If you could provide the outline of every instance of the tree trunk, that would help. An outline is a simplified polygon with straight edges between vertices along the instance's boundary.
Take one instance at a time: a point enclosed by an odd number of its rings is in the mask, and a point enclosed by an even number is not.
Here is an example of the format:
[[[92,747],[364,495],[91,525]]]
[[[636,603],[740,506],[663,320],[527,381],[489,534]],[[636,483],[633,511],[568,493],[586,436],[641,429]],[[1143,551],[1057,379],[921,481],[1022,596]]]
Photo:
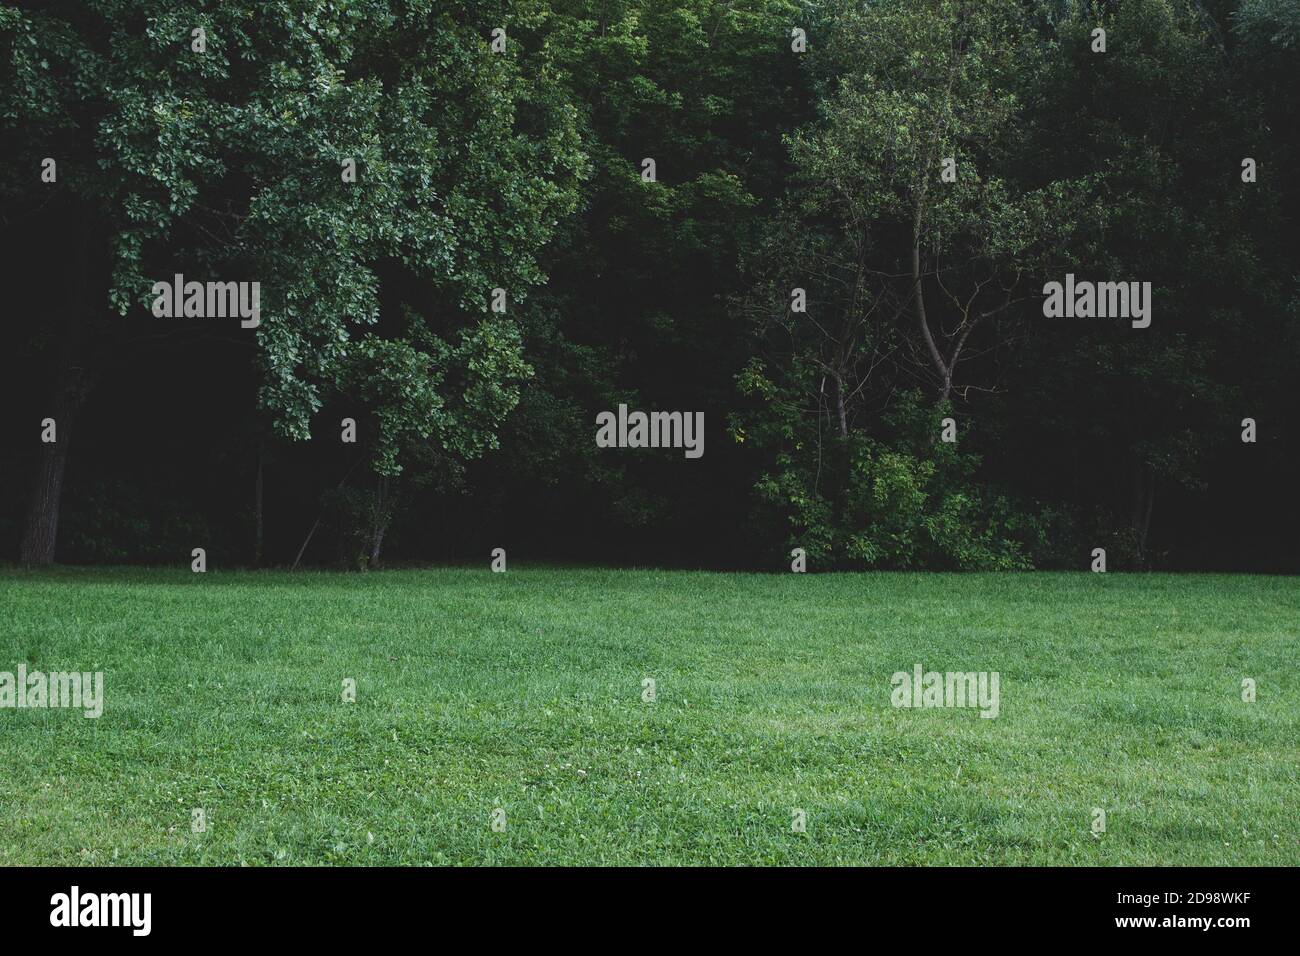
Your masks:
[[[383,540],[389,520],[388,511],[388,498],[389,480],[387,476],[381,476],[378,480],[372,529],[372,545],[369,563],[370,568],[377,569],[379,565]]]
[[[1153,472],[1150,479],[1149,487],[1140,535],[1141,547],[1145,558],[1147,547],[1151,519],[1154,502],[1154,495],[1156,478]]]
[[[835,377],[836,385],[836,396],[838,417],[840,432],[842,438],[847,438],[848,434],[844,390],[842,377],[838,373]]]
[[[255,484],[255,522],[254,567],[260,567],[263,555],[264,538],[263,533],[263,481],[264,441],[259,438],[257,450],[257,464]]]
[[[1147,545],[1154,500],[1155,478],[1154,472],[1149,472],[1141,463],[1135,462],[1133,468],[1132,524],[1136,539],[1137,558],[1141,566],[1146,567],[1148,563],[1147,556]]]
[[[911,251],[912,277],[917,318],[924,342],[934,365],[940,381],[940,401],[946,401],[950,395],[952,384],[952,371],[941,355],[928,324],[924,295],[918,232]],[[918,231],[921,218],[920,207],[918,206],[916,222]]]
[[[1130,523],[1134,537],[1136,557],[1140,567],[1148,566],[1148,545],[1149,531],[1154,502],[1156,474],[1135,458],[1131,461],[1131,518]]]
[[[73,426],[90,384],[84,370],[73,365],[61,370],[55,396],[48,417],[54,420],[55,442],[40,444],[20,550],[20,563],[29,567],[50,565],[54,562],[62,487]]]
[[[28,567],[52,565],[55,557],[61,496],[71,437],[78,415],[93,384],[93,378],[80,363],[86,321],[89,225],[84,219],[76,222],[78,236],[74,247],[72,273],[70,279],[67,318],[59,360],[56,386],[45,417],[54,419],[55,441],[40,444],[20,547],[19,562]]]

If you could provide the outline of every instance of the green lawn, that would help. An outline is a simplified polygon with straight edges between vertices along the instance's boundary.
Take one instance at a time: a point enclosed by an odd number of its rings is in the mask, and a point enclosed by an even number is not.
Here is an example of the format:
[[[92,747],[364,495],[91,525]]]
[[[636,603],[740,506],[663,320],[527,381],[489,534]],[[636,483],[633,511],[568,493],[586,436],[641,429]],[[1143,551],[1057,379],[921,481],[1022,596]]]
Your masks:
[[[0,864],[1232,864],[1295,864],[1300,858],[1300,682],[1300,579],[1218,575],[976,574],[768,575],[516,568],[494,575],[484,568],[349,574],[120,569],[0,570],[0,670],[103,670],[106,704],[99,720],[72,710],[0,709]],[[976,710],[892,708],[890,675],[919,663],[929,670],[999,672],[1000,717],[983,720]],[[208,832],[191,833],[191,809],[205,809]],[[1106,809],[1106,832],[1090,833],[1094,807]],[[357,680],[357,703],[342,702],[343,679]],[[1242,678],[1257,681],[1258,700],[1242,702]],[[807,832],[792,832],[792,809],[806,810]],[[642,702],[643,678],[655,679],[656,701]],[[489,827],[495,807],[506,810],[505,832]]]

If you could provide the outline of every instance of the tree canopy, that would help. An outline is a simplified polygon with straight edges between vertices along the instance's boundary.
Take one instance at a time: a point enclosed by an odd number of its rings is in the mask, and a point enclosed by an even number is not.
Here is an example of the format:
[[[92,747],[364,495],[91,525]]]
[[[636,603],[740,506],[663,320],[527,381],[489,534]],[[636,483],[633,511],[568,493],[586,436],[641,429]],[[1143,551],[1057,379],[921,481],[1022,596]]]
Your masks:
[[[1093,547],[1107,548],[1113,566],[1294,568],[1296,437],[1289,374],[1300,346],[1295,122],[1300,13],[1290,0],[831,0],[735,4],[713,0],[529,0],[525,2],[89,0],[0,6],[0,230],[17,321],[4,329],[11,425],[0,533],[21,561],[175,560],[201,542],[220,560],[276,563],[481,558],[498,543],[540,558],[781,568],[802,547],[814,568],[1080,567]],[[596,447],[594,416],[619,406],[705,413],[707,455]],[[1151,284],[1152,324],[1043,315],[1044,285],[1065,279]],[[259,283],[260,322],[151,314],[152,286],[179,274],[187,281]],[[40,440],[43,420],[56,422],[57,441]]]

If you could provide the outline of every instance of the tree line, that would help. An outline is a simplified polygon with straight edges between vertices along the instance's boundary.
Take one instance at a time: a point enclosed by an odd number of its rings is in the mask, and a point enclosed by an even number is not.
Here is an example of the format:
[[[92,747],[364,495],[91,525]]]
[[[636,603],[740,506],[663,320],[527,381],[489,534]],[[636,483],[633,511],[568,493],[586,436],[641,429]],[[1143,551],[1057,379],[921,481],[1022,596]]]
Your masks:
[[[180,562],[198,545],[225,564],[374,566],[401,561],[484,559],[495,546],[534,559],[780,569],[800,547],[811,570],[1080,568],[1102,546],[1112,566],[1294,571],[1300,519],[1293,377],[1300,298],[1295,229],[1300,8],[1293,0],[752,0],[554,0],[531,2],[89,0],[0,6],[0,240],[8,267],[2,540],[20,563]],[[703,414],[706,454],[599,446],[595,423],[620,407]],[[153,314],[155,284],[186,280],[259,283],[261,322]],[[1067,278],[1149,288],[1150,324],[1044,313],[1044,286]]]

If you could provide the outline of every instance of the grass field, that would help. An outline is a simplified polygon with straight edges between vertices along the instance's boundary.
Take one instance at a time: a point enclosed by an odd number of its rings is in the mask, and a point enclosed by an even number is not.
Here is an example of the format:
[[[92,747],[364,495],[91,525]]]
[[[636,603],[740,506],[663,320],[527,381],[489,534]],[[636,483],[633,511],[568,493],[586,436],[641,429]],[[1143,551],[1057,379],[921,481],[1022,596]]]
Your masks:
[[[765,575],[515,568],[496,575],[483,568],[349,574],[96,569],[0,572],[0,669],[104,671],[105,707],[97,720],[73,710],[0,709],[0,864],[1294,864],[1300,861],[1300,581],[1294,578],[1096,574]],[[892,708],[890,676],[919,664],[936,671],[998,671],[1001,714],[984,720],[976,710]],[[1106,832],[1092,835],[1093,807],[1106,809]],[[205,809],[207,832],[191,833],[192,809]],[[1257,681],[1258,700],[1242,702],[1242,678]],[[357,681],[357,702],[342,702],[343,679]],[[792,832],[793,809],[806,811],[807,832]],[[505,832],[489,827],[494,809],[505,810]],[[644,678],[655,679],[655,701],[642,702]]]

